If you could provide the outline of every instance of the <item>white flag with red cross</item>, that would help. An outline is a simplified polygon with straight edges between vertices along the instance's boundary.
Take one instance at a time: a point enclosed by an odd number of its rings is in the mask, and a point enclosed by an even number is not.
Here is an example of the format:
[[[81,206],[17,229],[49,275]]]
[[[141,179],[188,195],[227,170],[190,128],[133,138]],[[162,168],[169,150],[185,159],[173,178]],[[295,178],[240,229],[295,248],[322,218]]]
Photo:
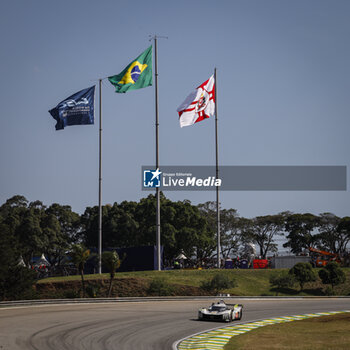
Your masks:
[[[209,79],[199,86],[196,90],[191,93],[179,107],[177,110],[179,116],[180,127],[188,126],[203,120],[212,116],[215,114],[215,80],[213,74]]]

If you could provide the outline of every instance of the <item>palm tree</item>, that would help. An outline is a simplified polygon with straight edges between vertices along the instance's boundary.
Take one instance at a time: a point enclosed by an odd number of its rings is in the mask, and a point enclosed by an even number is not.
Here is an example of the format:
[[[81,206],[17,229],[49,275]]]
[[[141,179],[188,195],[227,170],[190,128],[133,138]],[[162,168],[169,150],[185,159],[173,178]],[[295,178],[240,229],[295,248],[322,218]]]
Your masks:
[[[83,244],[75,244],[77,245],[73,245],[70,254],[73,263],[74,263],[78,270],[81,276],[82,285],[83,297],[84,299],[85,295],[85,291],[84,270],[84,266],[86,262],[90,256],[90,250],[86,248]]]
[[[120,267],[121,262],[119,256],[116,251],[107,251],[102,253],[102,262],[104,267],[108,270],[109,270],[110,276],[110,281],[108,293],[108,297],[110,297],[112,289],[113,279],[114,279],[116,270]]]

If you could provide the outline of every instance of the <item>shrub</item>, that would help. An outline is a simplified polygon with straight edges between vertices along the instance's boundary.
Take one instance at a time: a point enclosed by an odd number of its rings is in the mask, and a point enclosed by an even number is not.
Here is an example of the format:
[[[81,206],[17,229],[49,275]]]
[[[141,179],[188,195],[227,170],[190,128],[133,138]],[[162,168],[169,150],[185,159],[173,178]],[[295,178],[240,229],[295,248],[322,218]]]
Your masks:
[[[278,290],[285,288],[293,288],[296,282],[294,274],[290,274],[286,271],[280,271],[282,272],[272,274],[269,281],[271,285],[271,286],[276,288],[278,294]]]
[[[69,299],[73,299],[80,298],[80,291],[73,289],[69,289],[64,291],[64,297]]]
[[[294,267],[289,270],[289,274],[293,275],[300,286],[300,290],[303,290],[305,283],[312,282],[316,280],[316,275],[310,263],[305,263],[299,262],[301,263],[297,263]]]
[[[202,282],[201,284],[201,288],[206,291],[209,292],[217,294],[225,289],[237,287],[236,281],[225,274],[216,274],[212,279],[208,281],[208,280]]]
[[[347,280],[345,274],[339,265],[335,262],[330,262],[323,268],[319,271],[319,276],[322,281],[323,284],[330,284],[333,290],[335,286],[343,283]]]
[[[336,294],[335,293],[332,287],[331,286],[327,286],[325,289],[324,293],[328,296],[332,296]]]
[[[158,277],[155,277],[151,282],[148,289],[148,293],[152,295],[163,296],[167,296],[171,295],[174,291],[174,289],[172,285],[171,285],[166,281],[162,278]]]
[[[93,284],[89,284],[86,288],[86,292],[88,296],[88,297],[92,298],[96,298],[98,295],[100,290],[100,286]]]

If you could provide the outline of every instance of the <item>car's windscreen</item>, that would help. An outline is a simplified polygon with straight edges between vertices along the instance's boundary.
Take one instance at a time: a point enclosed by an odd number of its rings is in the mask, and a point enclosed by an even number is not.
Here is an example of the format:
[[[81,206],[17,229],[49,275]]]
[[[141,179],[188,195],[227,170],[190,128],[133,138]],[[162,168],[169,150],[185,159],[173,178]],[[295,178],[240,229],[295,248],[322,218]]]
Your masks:
[[[226,307],[218,306],[212,306],[210,309],[210,311],[217,311],[221,312],[226,310]]]

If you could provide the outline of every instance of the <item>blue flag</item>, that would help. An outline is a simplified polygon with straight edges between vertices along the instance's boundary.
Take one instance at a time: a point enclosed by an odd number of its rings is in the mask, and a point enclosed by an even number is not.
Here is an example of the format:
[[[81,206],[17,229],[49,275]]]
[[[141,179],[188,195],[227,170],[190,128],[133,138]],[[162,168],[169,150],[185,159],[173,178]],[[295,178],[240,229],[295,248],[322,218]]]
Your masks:
[[[78,125],[90,124],[94,124],[94,98],[95,86],[82,90],[72,95],[66,99],[62,101],[54,108],[49,111],[51,115],[57,122],[56,127],[55,125],[56,130],[64,129],[65,126]]]

